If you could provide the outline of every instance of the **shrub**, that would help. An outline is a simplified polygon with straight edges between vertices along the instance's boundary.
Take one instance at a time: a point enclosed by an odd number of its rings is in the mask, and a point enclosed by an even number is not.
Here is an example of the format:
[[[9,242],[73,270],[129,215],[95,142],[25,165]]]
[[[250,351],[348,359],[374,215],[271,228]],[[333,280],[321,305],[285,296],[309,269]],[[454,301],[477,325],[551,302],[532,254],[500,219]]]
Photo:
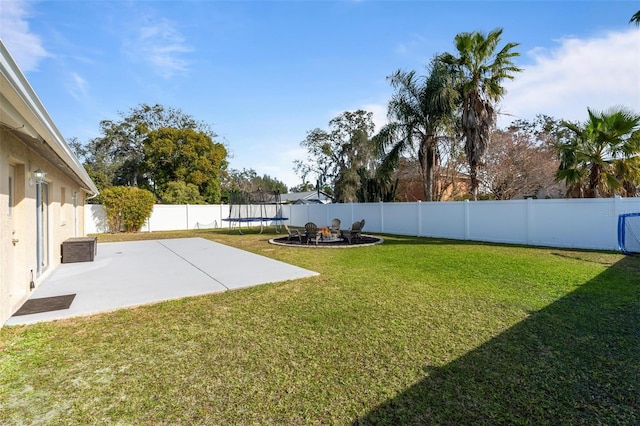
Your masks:
[[[104,188],[100,193],[101,200],[104,207],[110,232],[119,232],[122,228],[122,224],[120,208],[122,199],[127,188],[115,186],[117,187]]]
[[[172,181],[167,184],[167,188],[160,194],[161,202],[165,204],[204,204],[204,200],[200,194],[198,187],[194,184],[181,181]]]
[[[144,223],[151,215],[155,201],[153,194],[149,191],[135,187],[129,187],[117,186],[102,190],[101,194],[109,225],[111,232],[119,232],[123,229],[127,232],[136,232],[140,230]]]

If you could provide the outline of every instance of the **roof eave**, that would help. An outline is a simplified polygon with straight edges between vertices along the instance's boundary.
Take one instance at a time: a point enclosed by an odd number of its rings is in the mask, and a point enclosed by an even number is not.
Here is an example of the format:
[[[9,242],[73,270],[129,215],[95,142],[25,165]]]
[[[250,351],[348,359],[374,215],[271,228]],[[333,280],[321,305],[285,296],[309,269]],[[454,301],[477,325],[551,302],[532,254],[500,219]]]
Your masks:
[[[15,132],[23,133],[30,138],[37,139],[48,146],[53,153],[71,170],[75,178],[79,179],[83,189],[92,194],[97,194],[98,190],[81,163],[73,153],[35,92],[1,40],[0,41],[0,83],[2,87],[2,97],[0,105],[0,119],[6,127]],[[21,105],[15,105],[18,101]],[[56,163],[54,158],[52,163]]]

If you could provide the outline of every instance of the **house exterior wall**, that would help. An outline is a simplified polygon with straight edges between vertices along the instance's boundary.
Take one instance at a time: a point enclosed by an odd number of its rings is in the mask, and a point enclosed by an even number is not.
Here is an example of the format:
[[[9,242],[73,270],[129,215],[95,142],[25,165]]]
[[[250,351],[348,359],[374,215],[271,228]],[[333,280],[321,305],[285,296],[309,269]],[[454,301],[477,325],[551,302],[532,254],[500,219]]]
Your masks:
[[[98,190],[82,165],[73,153],[33,89],[5,46],[0,39],[0,326],[18,309],[31,293],[60,263],[61,243],[69,237],[84,235],[84,205],[86,194],[97,194]],[[33,172],[39,169],[46,172],[45,183],[37,183]]]
[[[60,263],[60,244],[69,237],[84,236],[84,201],[86,194],[79,185],[49,162],[29,148],[8,131],[0,128],[0,216],[2,220],[0,227],[0,323],[4,323],[23,303],[31,293],[31,280],[36,288]],[[38,269],[37,254],[37,228],[36,195],[40,186],[36,183],[32,172],[40,168],[47,173],[45,178],[48,188],[48,203],[45,203],[47,215],[46,226],[43,230],[43,256],[44,264]],[[74,193],[78,195],[74,203]]]
[[[416,160],[409,160],[403,157],[399,163],[399,167],[395,174],[394,178],[397,182],[395,197],[395,202],[406,202],[425,201],[425,196],[423,183],[423,179],[419,170],[419,166]],[[434,174],[433,197],[433,201],[449,201],[463,198],[463,196],[468,195],[470,187],[470,180],[468,176],[458,173],[455,177],[448,175],[444,172],[440,172],[436,169]]]

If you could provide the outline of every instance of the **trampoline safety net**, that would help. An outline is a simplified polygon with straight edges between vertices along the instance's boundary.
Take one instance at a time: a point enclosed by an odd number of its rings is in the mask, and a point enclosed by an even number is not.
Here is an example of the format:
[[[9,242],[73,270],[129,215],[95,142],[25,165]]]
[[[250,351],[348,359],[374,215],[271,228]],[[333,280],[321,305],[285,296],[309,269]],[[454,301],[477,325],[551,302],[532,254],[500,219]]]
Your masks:
[[[640,253],[640,213],[628,213],[619,215],[618,220],[618,243],[620,250],[627,254],[636,253]]]
[[[239,205],[234,204],[230,205],[229,218],[238,221],[256,221],[260,219],[267,220],[273,218],[278,218],[278,214],[281,210],[279,205],[269,204],[253,204]]]
[[[262,233],[265,224],[275,223],[276,232],[280,232],[280,228],[283,221],[288,219],[283,217],[280,193],[276,191],[271,193],[259,190],[257,192],[233,191],[230,195],[229,214],[228,218],[221,220],[229,222],[230,230],[236,226],[241,234],[240,225],[244,223],[247,226],[253,222],[259,222]]]

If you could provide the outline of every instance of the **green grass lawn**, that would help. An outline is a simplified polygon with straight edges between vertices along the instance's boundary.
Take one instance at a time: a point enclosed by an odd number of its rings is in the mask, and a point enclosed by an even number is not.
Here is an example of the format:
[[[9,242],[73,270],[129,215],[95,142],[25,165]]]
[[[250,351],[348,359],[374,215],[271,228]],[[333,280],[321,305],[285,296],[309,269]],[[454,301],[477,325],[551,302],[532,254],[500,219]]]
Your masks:
[[[202,231],[100,236],[99,241],[200,236],[320,272],[320,276],[162,303],[94,316],[28,326],[3,327],[0,331],[0,424],[340,424],[608,424],[640,424],[640,258],[611,253],[520,247],[385,235],[385,244],[357,249],[297,249],[267,244],[271,235]]]

